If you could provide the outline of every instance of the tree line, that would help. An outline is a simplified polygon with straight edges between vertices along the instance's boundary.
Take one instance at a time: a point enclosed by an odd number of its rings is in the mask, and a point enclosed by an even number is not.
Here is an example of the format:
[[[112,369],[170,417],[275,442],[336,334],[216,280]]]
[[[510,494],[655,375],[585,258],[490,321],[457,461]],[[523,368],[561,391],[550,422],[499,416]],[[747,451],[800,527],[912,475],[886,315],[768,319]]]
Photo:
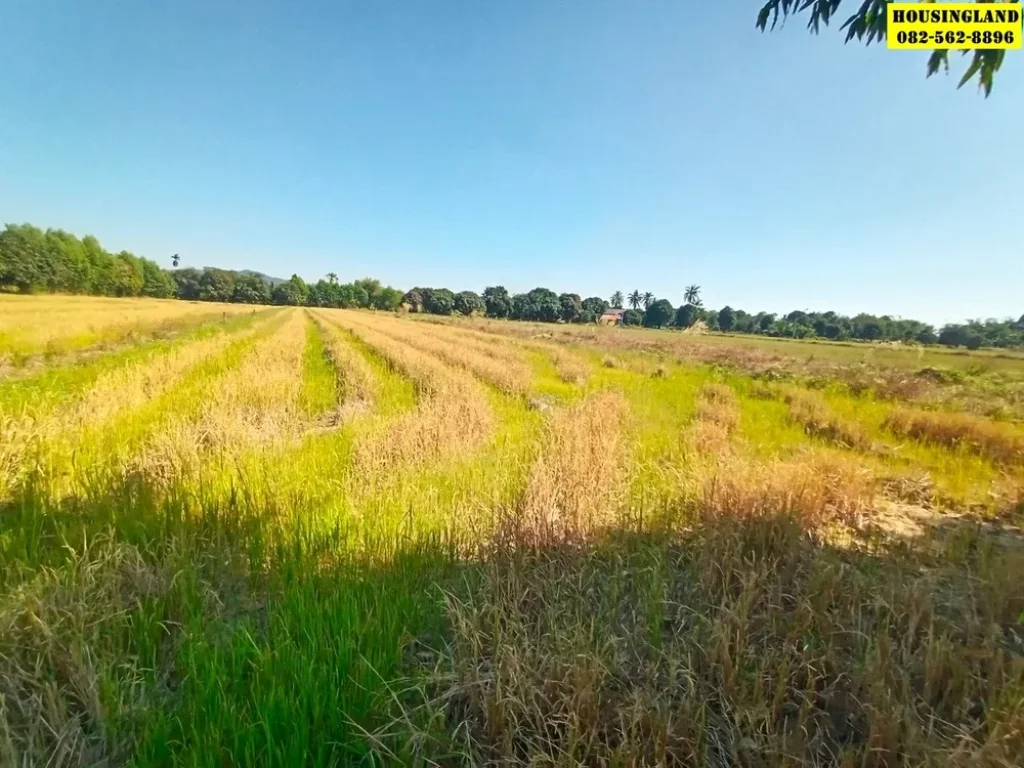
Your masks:
[[[289,280],[274,280],[254,271],[188,267],[166,270],[154,262],[126,251],[108,253],[92,235],[79,238],[62,230],[43,230],[28,224],[8,224],[0,234],[0,290],[25,293],[54,292],[108,296],[141,296],[199,301],[374,309],[386,311],[406,310],[441,315],[482,315],[493,318],[541,322],[596,323],[611,309],[625,326],[686,329],[698,326],[714,331],[792,338],[909,342],[974,348],[1024,346],[1024,318],[948,324],[940,329],[920,321],[861,313],[852,317],[833,312],[750,313],[728,306],[716,310],[703,307],[700,285],[688,285],[683,292],[683,303],[677,307],[652,293],[615,291],[608,300],[538,287],[526,293],[510,294],[504,286],[490,286],[482,292],[416,287],[404,293],[369,277],[342,284],[334,272],[311,284],[294,274]]]
[[[0,291],[26,293],[48,292],[120,297],[178,298],[184,300],[255,304],[270,304],[396,310],[401,306],[402,292],[370,278],[342,284],[334,272],[313,284],[308,284],[296,275],[285,281],[271,279],[257,272],[246,270],[236,271],[207,267],[199,269],[190,267],[167,270],[150,260],[125,251],[110,254],[91,234],[81,238],[59,229],[42,230],[29,224],[8,224],[0,234]],[[175,255],[173,262],[176,267],[179,259]]]
[[[504,286],[487,287],[481,296],[473,291],[454,292],[448,289],[414,287],[403,296],[403,303],[410,311],[445,315],[460,314],[464,315],[481,314],[491,318],[543,322],[594,323],[611,310],[619,310],[622,325],[655,328],[689,329],[699,325],[711,331],[762,335],[781,338],[876,341],[963,346],[968,348],[1024,346],[1024,314],[1018,320],[1006,319],[973,320],[962,324],[948,324],[939,329],[922,321],[861,313],[851,317],[831,311],[811,312],[796,310],[784,315],[766,312],[751,313],[728,306],[716,310],[705,308],[700,297],[701,286],[688,285],[683,292],[684,303],[676,307],[666,299],[659,299],[652,293],[635,290],[627,294],[617,290],[606,300],[599,297],[582,298],[576,293],[557,293],[541,286],[526,293],[510,294]]]

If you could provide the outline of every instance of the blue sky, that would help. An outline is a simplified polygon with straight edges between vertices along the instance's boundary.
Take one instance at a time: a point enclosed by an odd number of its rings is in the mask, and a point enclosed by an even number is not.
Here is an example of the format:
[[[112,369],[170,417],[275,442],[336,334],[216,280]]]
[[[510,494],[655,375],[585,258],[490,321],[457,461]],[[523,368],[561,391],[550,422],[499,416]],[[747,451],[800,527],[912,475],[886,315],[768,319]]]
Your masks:
[[[0,5],[0,221],[24,221],[97,235],[110,250],[126,248],[166,264],[179,251],[187,264],[257,269],[275,275],[377,277],[400,288],[423,285],[479,290],[497,282],[516,292],[540,285],[587,296],[640,289],[680,304],[685,284],[702,284],[706,304],[755,310],[826,309],[887,313],[937,322],[1024,313],[1024,270],[1020,244],[1022,157],[1017,136],[1024,112],[1021,53],[1011,51],[989,99],[955,86],[961,62],[951,75],[924,79],[924,54],[844,44],[837,28],[810,37],[799,19],[768,36],[753,29],[759,2],[480,0],[305,0],[298,2],[183,0],[38,0]]]

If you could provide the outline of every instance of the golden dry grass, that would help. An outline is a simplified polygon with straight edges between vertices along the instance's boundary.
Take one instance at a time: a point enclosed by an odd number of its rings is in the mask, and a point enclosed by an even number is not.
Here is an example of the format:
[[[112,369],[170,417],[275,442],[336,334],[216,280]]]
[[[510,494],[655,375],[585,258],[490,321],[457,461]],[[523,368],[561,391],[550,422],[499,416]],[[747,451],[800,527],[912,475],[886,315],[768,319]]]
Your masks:
[[[971,414],[943,411],[928,411],[899,407],[891,412],[885,422],[887,428],[898,435],[955,448],[962,447],[1001,463],[1011,465],[1024,463],[1024,432],[1014,425],[995,421]]]
[[[1021,701],[1024,667],[1011,630],[1022,602],[1001,599],[1009,585],[1024,578],[1024,560],[995,555],[978,561],[971,576],[952,564],[927,567],[920,561],[831,550],[785,516],[743,521],[721,516],[682,539],[609,541],[599,548],[554,548],[538,552],[503,551],[493,558],[482,581],[448,593],[446,603],[453,630],[441,662],[426,671],[432,694],[425,708],[448,724],[466,764],[500,766],[554,765],[763,766],[1017,766],[1024,757]],[[431,732],[415,734],[429,744]]]
[[[226,373],[204,397],[195,413],[173,417],[150,437],[141,452],[129,461],[129,470],[152,478],[165,480],[199,472],[208,461],[230,462],[257,448],[297,439],[310,427],[310,421],[301,404],[301,363],[305,338],[305,318],[299,310],[292,310],[281,327],[251,350],[239,367]]]
[[[1023,498],[1019,464],[962,454],[963,438],[906,442],[897,456],[836,450],[809,439],[807,424],[829,436],[838,411],[876,431],[891,405],[838,385],[783,401],[784,386],[766,387],[735,369],[673,363],[623,344],[603,350],[616,367],[588,366],[587,391],[545,400],[543,388],[569,394],[544,365],[535,393],[497,384],[497,370],[576,350],[577,332],[551,328],[556,339],[486,335],[470,323],[436,327],[369,312],[286,309],[256,335],[159,343],[163,356],[114,355],[100,378],[75,379],[51,405],[8,381],[0,392],[9,416],[27,413],[54,426],[44,442],[75,482],[66,495],[61,477],[4,505],[0,519],[0,765],[197,764],[220,761],[277,764],[851,766],[1024,765],[1024,561],[1010,549]],[[941,529],[953,515],[936,515],[899,541],[863,523],[939,495],[950,476],[996,493],[1005,524]],[[362,414],[325,430],[322,417],[342,399]]]
[[[538,342],[533,342],[529,345],[540,350],[549,356],[560,379],[567,383],[579,385],[585,383],[591,372],[591,366],[584,358],[561,345]]]
[[[761,463],[731,455],[709,466],[695,467],[692,478],[696,510],[708,518],[754,519],[779,515],[793,516],[807,527],[817,527],[835,520],[852,522],[860,514],[871,508],[876,494],[875,478],[855,458],[831,454],[811,453],[807,455]]]
[[[138,299],[86,299],[62,296],[28,297],[0,296],[0,365],[7,358],[46,354],[58,354],[105,344],[128,343],[145,334],[170,331],[181,325],[254,312],[253,306],[238,304],[195,303],[172,300]]]
[[[353,348],[352,344],[342,338],[340,328],[331,324],[320,314],[314,312],[313,317],[324,338],[324,342],[332,362],[343,385],[343,408],[355,413],[368,409],[373,403],[377,395],[377,380],[366,359]]]
[[[789,409],[789,416],[792,421],[801,425],[809,435],[814,436],[847,448],[867,451],[872,449],[872,442],[865,430],[859,423],[844,418],[836,414],[820,394],[807,390],[790,388],[785,391],[784,399]]]
[[[169,351],[121,366],[101,374],[82,396],[63,403],[42,399],[11,412],[0,402],[0,496],[10,491],[14,484],[29,468],[46,471],[65,463],[89,440],[102,439],[106,426],[116,419],[167,393],[190,370],[221,353],[230,345],[255,333],[259,326],[238,333],[220,334],[173,348]]]
[[[545,338],[559,343],[588,346],[610,357],[619,351],[642,352],[669,357],[687,366],[708,364],[727,367],[753,375],[815,377],[844,382],[856,393],[870,391],[885,399],[940,404],[960,410],[1007,416],[1024,422],[1024,356],[1004,351],[961,352],[938,348],[911,347],[900,349],[867,343],[844,343],[779,339],[760,336],[679,333],[633,328],[495,321],[482,318],[463,320],[413,315],[422,322],[454,324],[483,332],[523,339]]]
[[[532,375],[528,366],[514,355],[493,353],[493,346],[468,337],[462,338],[457,334],[438,333],[436,329],[418,324],[403,322],[391,318],[360,315],[355,322],[437,357],[450,365],[461,368],[511,394],[523,394],[529,390]]]
[[[335,311],[324,313],[328,321],[351,330],[367,345],[414,382],[420,397],[414,411],[364,434],[357,441],[357,464],[362,472],[382,475],[398,466],[422,463],[449,457],[480,444],[493,428],[493,416],[484,391],[472,376],[452,369],[415,345],[379,331],[365,317],[351,312]]]
[[[709,382],[702,386],[698,393],[695,418],[686,430],[685,441],[689,449],[698,455],[713,456],[724,455],[731,451],[730,438],[741,420],[737,399],[732,389],[723,383]]]
[[[513,514],[512,529],[517,540],[535,545],[591,536],[615,523],[625,497],[627,456],[623,434],[628,416],[628,403],[618,393],[599,393],[573,406],[555,410],[547,420],[540,454],[531,469],[525,490]]]

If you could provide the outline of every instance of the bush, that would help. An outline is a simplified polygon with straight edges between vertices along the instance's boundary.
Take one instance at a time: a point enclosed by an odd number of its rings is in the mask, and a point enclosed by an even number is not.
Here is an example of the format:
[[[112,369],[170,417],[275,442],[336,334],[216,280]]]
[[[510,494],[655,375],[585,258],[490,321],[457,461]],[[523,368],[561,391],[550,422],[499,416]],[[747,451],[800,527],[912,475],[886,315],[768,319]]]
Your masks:
[[[676,312],[669,301],[661,299],[651,303],[647,308],[643,317],[643,323],[646,327],[653,328],[661,328],[670,325]]]

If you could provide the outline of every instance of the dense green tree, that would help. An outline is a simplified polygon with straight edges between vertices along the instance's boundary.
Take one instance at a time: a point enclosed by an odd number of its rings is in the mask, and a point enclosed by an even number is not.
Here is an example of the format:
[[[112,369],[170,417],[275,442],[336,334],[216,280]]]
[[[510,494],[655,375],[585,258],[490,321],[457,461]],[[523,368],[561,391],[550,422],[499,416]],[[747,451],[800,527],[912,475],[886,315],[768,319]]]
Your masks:
[[[512,306],[511,317],[514,319],[538,322],[554,322],[560,319],[562,308],[558,295],[546,288],[538,287],[525,294],[518,294],[512,297]]]
[[[403,297],[402,292],[389,286],[382,286],[372,298],[372,304],[374,308],[384,311],[395,311],[401,306]]]
[[[81,242],[77,237],[61,230],[49,229],[45,235],[46,258],[49,263],[49,278],[46,290],[70,293],[87,293],[89,288],[89,262]]]
[[[114,291],[113,285],[114,271],[114,257],[103,249],[98,240],[93,235],[86,235],[81,241],[83,250],[89,265],[88,273],[89,277],[88,293],[100,295],[113,295]]]
[[[648,309],[655,300],[654,294],[650,292],[645,292],[641,299],[644,309]]]
[[[344,308],[367,308],[371,307],[372,298],[366,286],[358,282],[337,286],[336,293],[338,297],[334,306],[340,306]],[[450,297],[451,293],[447,292]]]
[[[638,326],[642,324],[644,319],[644,313],[637,309],[631,309],[626,310],[623,314],[622,321],[623,326]]]
[[[199,295],[201,300],[219,302],[230,302],[234,291],[235,275],[231,271],[208,267],[203,270],[199,280]]]
[[[200,299],[200,288],[199,283],[201,276],[201,271],[191,267],[186,267],[181,269],[173,271],[171,275],[176,285],[176,294],[179,299],[191,301],[195,301]]]
[[[559,319],[561,312],[561,304],[557,294],[546,288],[538,287],[525,294],[525,303],[522,307],[523,315],[522,319],[540,322],[554,322]]]
[[[455,308],[455,296],[449,289],[423,289],[424,309],[431,314],[446,315],[451,315]]]
[[[512,295],[511,300],[510,318],[516,320],[528,320],[529,309],[529,297],[524,293]]]
[[[320,280],[307,286],[305,305],[315,307],[326,307],[335,306],[332,302],[335,298],[329,288],[326,280]],[[279,291],[280,285],[272,291],[273,302],[277,304],[289,305],[293,302],[284,298],[296,295],[291,288],[282,289],[283,291]]]
[[[413,312],[418,313],[423,311],[423,294],[421,289],[417,287],[411,289],[405,293],[402,300],[404,304],[408,305],[410,311]]]
[[[155,298],[171,298],[175,296],[176,290],[176,285],[168,272],[160,267],[155,263],[147,259],[141,259],[143,275],[142,295]]]
[[[8,224],[0,236],[0,287],[16,290],[23,293],[45,290],[49,282],[52,273],[47,256],[45,236],[38,228],[28,224],[18,225]]]
[[[298,293],[299,298],[297,304],[302,305],[306,305],[309,292],[309,287],[302,277],[294,273],[293,273],[287,282],[291,284]]]
[[[718,325],[721,331],[728,332],[732,330],[735,323],[735,312],[731,307],[725,306],[718,312]]]
[[[506,318],[510,316],[512,312],[512,299],[504,286],[491,286],[484,289],[483,298],[487,317],[496,318]]]
[[[144,282],[144,275],[140,260],[129,252],[123,251],[115,256],[111,280],[112,291],[114,296],[123,297],[140,296]]]
[[[259,276],[250,272],[243,272],[236,275],[231,301],[235,303],[258,304],[271,304],[271,291],[269,285]]]
[[[675,314],[675,326],[684,329],[692,327],[699,317],[700,313],[700,309],[693,303],[687,303],[680,306]]]
[[[310,289],[297,275],[293,275],[289,280],[278,284],[271,289],[271,300],[273,304],[284,306],[296,306],[305,304],[307,296],[310,294]],[[317,304],[313,306],[321,306]]]
[[[675,315],[675,310],[670,302],[664,299],[659,299],[648,302],[644,312],[643,325],[649,328],[662,328],[670,325]]]
[[[481,313],[485,311],[485,304],[483,300],[479,295],[472,291],[461,291],[461,292],[455,296],[454,310],[460,314],[465,316],[469,316],[475,313]]]
[[[588,312],[594,315],[594,321],[606,312],[609,307],[608,302],[598,297],[590,297],[581,301],[581,305],[584,312]]]
[[[559,296],[560,310],[560,316],[563,321],[567,323],[578,322],[583,311],[581,297],[577,294],[564,293]]]

